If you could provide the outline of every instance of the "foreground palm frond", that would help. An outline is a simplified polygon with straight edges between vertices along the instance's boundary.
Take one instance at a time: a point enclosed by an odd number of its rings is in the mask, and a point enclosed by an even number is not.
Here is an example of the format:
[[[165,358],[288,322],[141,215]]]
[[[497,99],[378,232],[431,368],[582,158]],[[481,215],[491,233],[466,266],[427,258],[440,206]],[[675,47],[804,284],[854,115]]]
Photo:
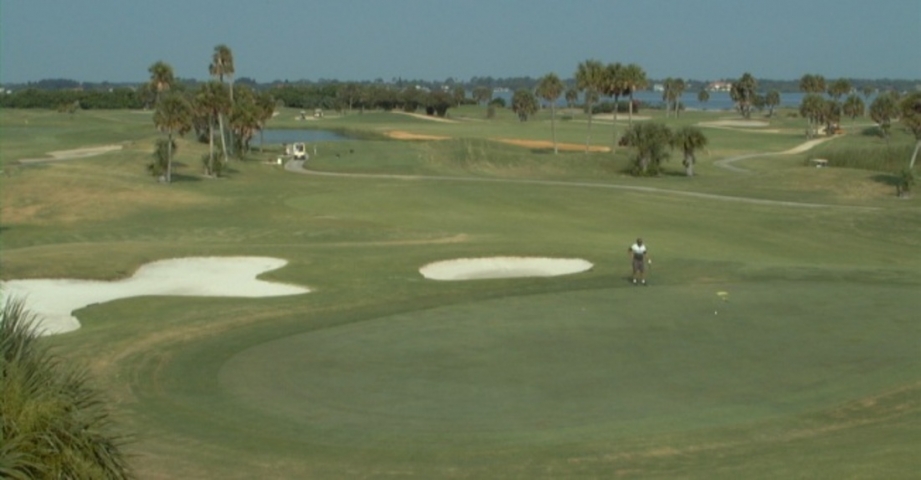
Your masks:
[[[130,478],[125,457],[119,452],[119,438],[111,434],[111,421],[100,394],[91,388],[86,374],[62,362],[45,347],[35,330],[35,316],[24,309],[21,301],[7,299],[0,312],[0,425],[0,478],[27,479],[62,478],[90,478],[119,479]]]

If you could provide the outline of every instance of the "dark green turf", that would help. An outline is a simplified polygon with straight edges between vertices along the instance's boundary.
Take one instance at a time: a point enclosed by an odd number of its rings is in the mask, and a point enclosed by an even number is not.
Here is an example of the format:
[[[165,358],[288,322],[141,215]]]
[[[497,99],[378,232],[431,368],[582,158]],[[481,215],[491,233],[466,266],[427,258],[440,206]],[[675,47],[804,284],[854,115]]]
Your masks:
[[[241,349],[220,368],[221,393],[245,409],[255,411],[269,423],[288,423],[303,429],[303,441],[368,447],[398,436],[404,448],[443,449],[444,445],[481,447],[628,439],[633,436],[711,428],[801,414],[861,397],[914,378],[919,328],[908,313],[879,316],[880,306],[910,297],[910,290],[856,284],[743,284],[731,292],[729,303],[718,299],[714,286],[603,289],[508,298],[414,312],[309,332]]]

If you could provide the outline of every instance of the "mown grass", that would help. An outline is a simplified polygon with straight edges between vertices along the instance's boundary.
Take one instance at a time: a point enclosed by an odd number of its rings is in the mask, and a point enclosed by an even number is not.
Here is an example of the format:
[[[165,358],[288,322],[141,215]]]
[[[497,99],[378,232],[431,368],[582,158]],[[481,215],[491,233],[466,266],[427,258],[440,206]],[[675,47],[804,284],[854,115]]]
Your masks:
[[[494,137],[549,139],[549,123],[541,116],[523,125],[502,110],[497,121],[480,120],[481,111],[472,106],[450,115],[457,123],[438,123],[400,115],[368,112],[306,123],[279,116],[276,124],[386,132],[393,129],[452,137],[442,141],[357,140],[322,143],[307,167],[327,172],[403,175],[407,178],[299,175],[260,162],[278,152],[259,153],[232,163],[225,179],[200,177],[201,145],[181,143],[177,183],[159,185],[144,172],[155,131],[126,112],[105,113],[127,123],[105,134],[106,118],[87,119],[83,129],[100,131],[92,142],[118,142],[124,132],[137,136],[136,147],[94,158],[25,168],[5,159],[7,174],[0,179],[1,278],[60,277],[120,279],[150,260],[197,255],[266,255],[289,259],[289,266],[262,277],[312,287],[309,295],[266,299],[136,298],[89,306],[77,312],[82,329],[46,341],[88,369],[114,399],[115,419],[138,436],[130,459],[142,478],[371,478],[394,477],[451,478],[691,478],[864,477],[911,478],[920,466],[917,328],[921,217],[915,200],[899,200],[867,170],[805,168],[806,154],[757,158],[739,163],[749,174],[722,169],[713,162],[735,154],[784,151],[803,141],[798,119],[771,120],[778,133],[709,128],[710,149],[700,157],[699,177],[685,178],[674,158],[661,178],[637,179],[620,173],[631,153],[549,153],[497,143]],[[559,278],[440,282],[422,280],[417,268],[431,261],[498,255],[580,257],[596,264],[591,272]],[[654,261],[647,290],[629,286],[625,248],[639,234],[648,240]],[[560,140],[585,143],[586,125],[578,116],[561,126]],[[727,113],[690,112],[669,125],[723,118]],[[10,141],[21,152],[43,152],[28,132]],[[37,112],[2,111],[0,121],[16,123]],[[87,145],[69,133],[56,143],[68,149]],[[593,138],[603,141],[611,126],[593,125]],[[724,305],[716,291],[731,292]],[[789,203],[746,203],[750,199]]]

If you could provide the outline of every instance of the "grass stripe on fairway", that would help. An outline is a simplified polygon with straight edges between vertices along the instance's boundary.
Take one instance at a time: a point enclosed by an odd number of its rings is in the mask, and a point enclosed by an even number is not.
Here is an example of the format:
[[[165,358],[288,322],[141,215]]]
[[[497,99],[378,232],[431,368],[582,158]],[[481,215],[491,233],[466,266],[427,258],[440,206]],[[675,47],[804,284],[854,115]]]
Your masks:
[[[414,312],[314,331],[242,348],[219,368],[220,390],[209,393],[234,399],[228,407],[253,423],[251,432],[257,437],[283,425],[296,425],[302,436],[290,439],[295,443],[365,447],[397,440],[394,448],[430,450],[432,455],[451,455],[452,449],[512,448],[580,442],[632,442],[648,435],[696,431],[793,417],[825,410],[913,380],[918,326],[906,315],[876,316],[880,305],[906,298],[910,290],[824,283],[805,289],[797,282],[736,285],[728,303],[715,296],[713,286],[604,289],[508,298]],[[170,369],[187,372],[197,366],[179,363]]]

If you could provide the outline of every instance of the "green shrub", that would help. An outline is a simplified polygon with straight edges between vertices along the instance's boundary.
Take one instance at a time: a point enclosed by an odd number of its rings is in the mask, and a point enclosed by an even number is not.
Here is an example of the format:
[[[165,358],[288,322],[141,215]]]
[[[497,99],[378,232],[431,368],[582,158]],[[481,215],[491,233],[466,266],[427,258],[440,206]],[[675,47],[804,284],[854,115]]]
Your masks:
[[[91,388],[86,374],[50,353],[35,332],[34,315],[24,309],[22,303],[16,300],[7,300],[0,311],[0,446],[0,478],[25,479],[130,479],[126,461],[119,449],[119,438],[113,435],[109,414],[99,393]]]

